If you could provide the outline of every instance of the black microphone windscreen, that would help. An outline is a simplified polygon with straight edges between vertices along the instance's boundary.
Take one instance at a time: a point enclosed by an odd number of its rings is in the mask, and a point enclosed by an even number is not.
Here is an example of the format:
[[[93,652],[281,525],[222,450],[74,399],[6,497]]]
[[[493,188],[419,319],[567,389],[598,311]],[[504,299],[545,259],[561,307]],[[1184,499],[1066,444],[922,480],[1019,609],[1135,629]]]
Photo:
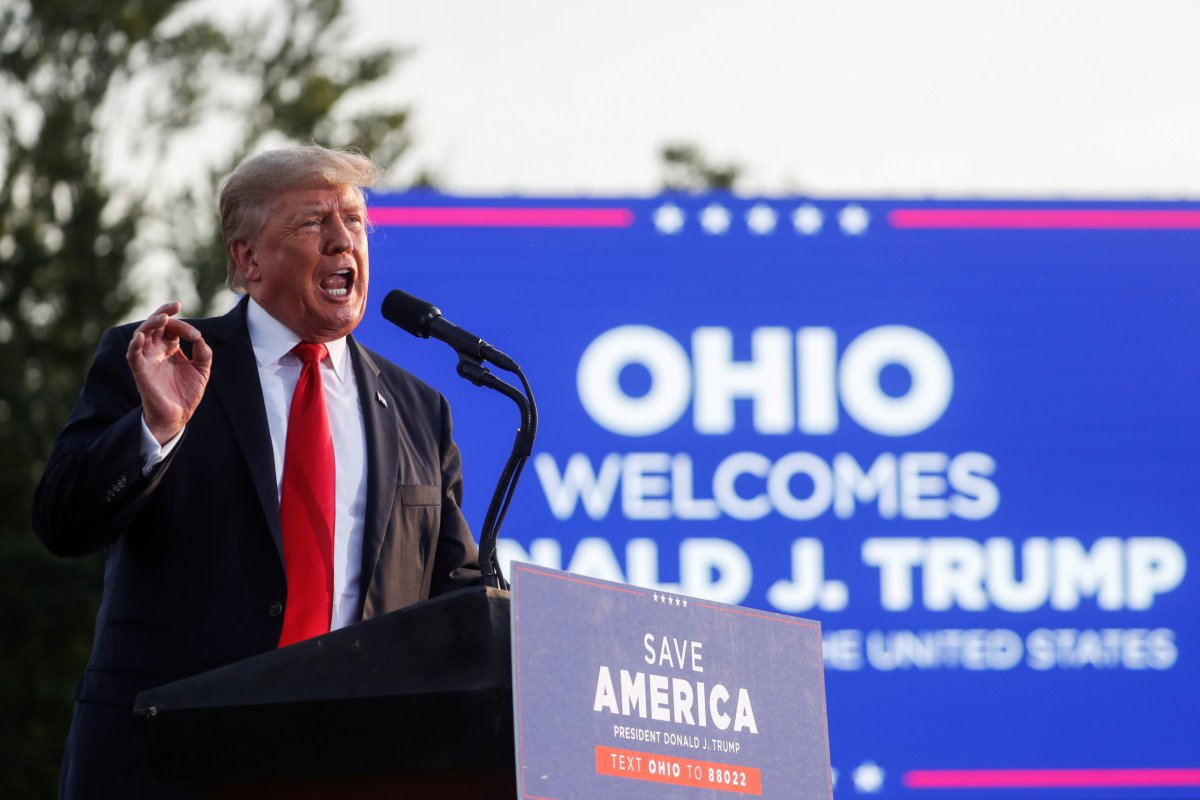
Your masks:
[[[431,304],[400,290],[392,290],[384,299],[381,310],[384,318],[413,335],[423,338],[429,338],[429,322],[433,318],[441,315],[441,311]]]

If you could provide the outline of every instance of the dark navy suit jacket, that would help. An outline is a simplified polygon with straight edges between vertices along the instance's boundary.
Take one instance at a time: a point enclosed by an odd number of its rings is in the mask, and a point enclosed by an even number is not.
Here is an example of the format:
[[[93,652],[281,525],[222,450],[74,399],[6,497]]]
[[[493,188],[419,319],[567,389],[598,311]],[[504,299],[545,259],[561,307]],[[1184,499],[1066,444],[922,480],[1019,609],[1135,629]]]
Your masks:
[[[213,350],[212,374],[205,394],[175,450],[145,478],[140,463],[140,399],[124,356],[136,323],[106,332],[70,419],[56,442],[35,498],[34,531],[51,551],[62,556],[104,551],[105,577],[92,654],[79,688],[62,781],[63,797],[189,797],[188,791],[159,785],[150,778],[131,710],[138,692],[272,649],[278,642],[287,598],[275,469],[257,367],[246,326],[246,302],[224,316],[193,321]],[[411,375],[349,338],[366,431],[367,492],[362,554],[360,618],[369,618],[478,581],[476,546],[461,512],[460,453],[451,438],[451,416],[444,397]]]

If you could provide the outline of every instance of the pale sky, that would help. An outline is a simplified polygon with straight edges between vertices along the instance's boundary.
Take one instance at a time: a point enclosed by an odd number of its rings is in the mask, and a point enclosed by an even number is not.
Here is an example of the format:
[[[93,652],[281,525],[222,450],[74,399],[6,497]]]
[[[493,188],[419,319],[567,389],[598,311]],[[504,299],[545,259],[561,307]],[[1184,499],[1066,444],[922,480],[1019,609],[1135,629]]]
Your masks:
[[[382,94],[414,106],[417,144],[409,167],[428,166],[446,191],[480,194],[649,194],[660,188],[659,150],[665,142],[693,141],[714,159],[744,165],[743,193],[833,196],[968,196],[1200,198],[1200,94],[1194,85],[1200,77],[1200,3],[1195,0],[698,0],[351,0],[364,41],[390,41],[416,50]]]

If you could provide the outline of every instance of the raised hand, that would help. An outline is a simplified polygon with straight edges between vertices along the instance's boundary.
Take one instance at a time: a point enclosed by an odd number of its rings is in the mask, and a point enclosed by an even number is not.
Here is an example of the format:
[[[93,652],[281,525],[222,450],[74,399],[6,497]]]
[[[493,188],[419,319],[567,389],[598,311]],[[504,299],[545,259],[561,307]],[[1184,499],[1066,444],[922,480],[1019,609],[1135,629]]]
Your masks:
[[[142,400],[143,414],[148,428],[160,444],[164,444],[178,434],[190,419],[204,394],[211,372],[212,352],[197,329],[185,322],[173,318],[181,309],[181,303],[174,301],[160,307],[138,327],[131,340],[127,352],[127,360]],[[192,341],[192,359],[188,359],[181,349],[180,340]]]

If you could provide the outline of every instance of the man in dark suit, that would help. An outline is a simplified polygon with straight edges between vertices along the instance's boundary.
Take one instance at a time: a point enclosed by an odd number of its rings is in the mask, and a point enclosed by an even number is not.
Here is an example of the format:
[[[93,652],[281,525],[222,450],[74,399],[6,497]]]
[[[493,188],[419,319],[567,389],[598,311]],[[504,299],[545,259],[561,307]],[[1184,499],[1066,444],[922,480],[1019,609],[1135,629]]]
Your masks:
[[[247,296],[223,318],[176,320],[181,304],[168,302],[143,322],[115,328],[104,336],[70,419],[54,446],[35,501],[35,531],[57,555],[106,554],[105,580],[93,651],[77,697],[60,790],[62,797],[188,797],[187,789],[159,784],[151,777],[131,709],[136,693],[479,581],[477,551],[462,514],[460,459],[445,398],[403,370],[361,346],[350,335],[364,314],[369,279],[366,211],[362,189],[378,178],[378,168],[361,156],[314,146],[262,153],[239,166],[222,187],[221,214],[229,261],[229,285]],[[300,432],[322,449],[320,457],[300,450]]]

